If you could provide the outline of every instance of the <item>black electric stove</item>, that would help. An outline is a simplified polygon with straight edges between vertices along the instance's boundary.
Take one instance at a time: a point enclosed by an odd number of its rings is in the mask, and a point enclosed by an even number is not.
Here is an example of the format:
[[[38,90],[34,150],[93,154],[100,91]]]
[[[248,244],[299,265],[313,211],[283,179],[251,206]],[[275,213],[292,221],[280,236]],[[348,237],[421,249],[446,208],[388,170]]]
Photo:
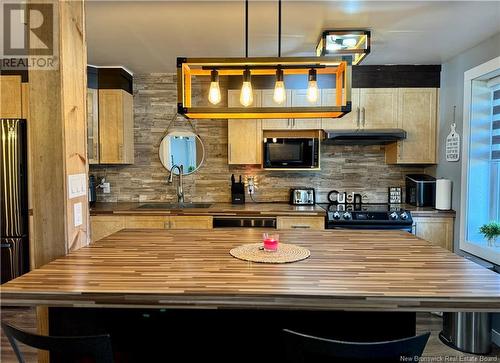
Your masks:
[[[326,222],[326,229],[333,229],[339,228],[350,229],[392,229],[405,230],[411,233],[413,222],[410,211],[403,209],[400,205],[378,204],[321,204],[319,205],[327,211]]]

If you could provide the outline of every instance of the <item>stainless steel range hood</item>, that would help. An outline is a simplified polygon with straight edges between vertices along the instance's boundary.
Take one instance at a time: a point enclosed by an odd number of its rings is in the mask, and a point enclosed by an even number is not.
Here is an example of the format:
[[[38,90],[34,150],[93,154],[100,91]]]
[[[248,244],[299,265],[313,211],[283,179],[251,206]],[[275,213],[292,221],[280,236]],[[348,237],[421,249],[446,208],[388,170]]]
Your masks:
[[[330,144],[347,145],[367,145],[386,144],[405,139],[406,137],[406,131],[401,129],[372,129],[368,130],[325,130],[326,136],[324,143]]]

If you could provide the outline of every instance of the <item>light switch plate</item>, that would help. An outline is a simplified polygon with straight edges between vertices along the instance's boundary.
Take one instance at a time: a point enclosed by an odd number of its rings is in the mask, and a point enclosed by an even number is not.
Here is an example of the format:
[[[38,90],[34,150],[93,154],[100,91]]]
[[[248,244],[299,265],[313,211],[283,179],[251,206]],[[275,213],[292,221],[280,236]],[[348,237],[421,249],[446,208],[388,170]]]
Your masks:
[[[77,227],[83,224],[82,204],[81,202],[80,202],[76,203],[75,203],[73,208],[74,210],[74,227]]]
[[[68,198],[70,199],[87,195],[87,177],[85,173],[80,174],[76,174],[68,175]]]

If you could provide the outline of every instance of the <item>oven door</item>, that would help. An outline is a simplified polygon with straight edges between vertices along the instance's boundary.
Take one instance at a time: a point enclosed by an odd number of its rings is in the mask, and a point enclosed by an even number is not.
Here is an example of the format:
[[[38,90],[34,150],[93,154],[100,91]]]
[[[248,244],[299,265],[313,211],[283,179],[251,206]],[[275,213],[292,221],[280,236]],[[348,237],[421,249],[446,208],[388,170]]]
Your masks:
[[[318,168],[318,139],[312,138],[264,138],[264,168]]]

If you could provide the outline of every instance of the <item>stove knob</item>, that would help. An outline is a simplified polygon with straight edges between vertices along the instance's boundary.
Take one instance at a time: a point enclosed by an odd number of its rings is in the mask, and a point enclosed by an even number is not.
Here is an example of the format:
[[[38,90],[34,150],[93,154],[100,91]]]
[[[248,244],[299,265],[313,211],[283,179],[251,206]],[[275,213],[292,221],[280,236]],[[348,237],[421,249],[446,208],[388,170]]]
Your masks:
[[[390,217],[391,220],[395,220],[398,219],[399,216],[398,215],[396,212],[392,212],[389,217]]]
[[[353,217],[352,216],[350,212],[345,212],[343,215],[343,219],[348,220],[349,220]]]
[[[403,211],[400,215],[400,218],[404,220],[408,219],[409,215],[408,217],[408,213],[404,212]]]
[[[336,210],[333,214],[333,219],[338,220],[342,217],[341,216],[339,212],[337,211]]]

